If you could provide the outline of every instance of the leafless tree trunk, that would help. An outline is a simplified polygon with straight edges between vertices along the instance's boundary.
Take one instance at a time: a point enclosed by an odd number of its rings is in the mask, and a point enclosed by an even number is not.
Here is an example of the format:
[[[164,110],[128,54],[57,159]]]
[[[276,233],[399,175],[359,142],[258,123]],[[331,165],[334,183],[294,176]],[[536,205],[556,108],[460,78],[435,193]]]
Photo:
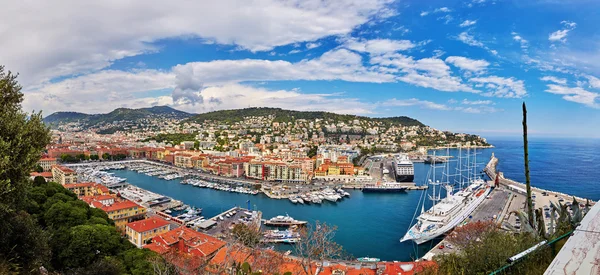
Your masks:
[[[328,225],[329,224],[317,222],[313,225],[309,225],[299,233],[301,239],[295,246],[296,255],[300,257],[301,265],[305,275],[314,275],[316,268],[313,268],[315,264],[319,264],[322,266],[323,262],[330,259],[338,259],[344,256],[345,254],[342,246],[333,241],[337,227]]]

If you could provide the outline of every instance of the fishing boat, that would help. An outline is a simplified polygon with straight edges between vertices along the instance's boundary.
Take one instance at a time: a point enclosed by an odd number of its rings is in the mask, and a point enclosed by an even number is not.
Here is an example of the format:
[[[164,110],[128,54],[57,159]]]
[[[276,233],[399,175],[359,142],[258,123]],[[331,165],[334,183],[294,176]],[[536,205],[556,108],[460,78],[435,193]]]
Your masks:
[[[454,193],[454,187],[450,183],[449,177],[448,162],[445,162],[444,171],[441,182],[435,178],[437,174],[435,170],[437,166],[433,162],[427,183],[432,187],[433,191],[429,198],[433,204],[426,212],[424,207],[427,190],[422,193],[420,204],[421,212],[416,221],[400,241],[402,242],[411,240],[418,244],[424,243],[442,235],[451,230],[462,222],[471,215],[474,210],[482,203],[491,191],[491,187],[482,179],[476,175],[477,166],[475,153],[474,162],[471,162],[471,156],[467,152],[467,169],[458,168],[458,181],[454,182],[460,187],[458,191]],[[442,189],[446,191],[446,197],[442,199],[440,197]]]

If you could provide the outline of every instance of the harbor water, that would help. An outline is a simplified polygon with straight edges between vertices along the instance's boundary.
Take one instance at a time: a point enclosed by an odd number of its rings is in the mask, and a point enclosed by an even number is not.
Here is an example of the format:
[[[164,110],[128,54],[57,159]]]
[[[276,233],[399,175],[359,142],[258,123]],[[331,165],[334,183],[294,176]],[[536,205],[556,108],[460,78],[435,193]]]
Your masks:
[[[410,242],[399,243],[399,240],[410,226],[423,191],[409,191],[405,193],[363,193],[358,190],[348,190],[351,196],[335,203],[325,201],[319,205],[296,205],[287,200],[279,200],[271,199],[262,194],[252,195],[221,191],[180,184],[180,180],[168,181],[127,170],[114,170],[116,176],[127,178],[127,182],[145,189],[180,200],[189,205],[202,208],[204,217],[212,217],[234,206],[247,207],[249,200],[251,208],[262,211],[265,218],[288,214],[296,219],[312,222],[318,220],[338,227],[335,240],[355,257],[375,257],[385,260],[409,261],[413,259],[417,252],[420,257],[433,246],[436,242],[427,243],[417,247]],[[600,189],[597,182],[600,176],[600,140],[569,140],[531,139],[530,144],[531,179],[534,186],[597,200],[600,199]],[[493,151],[500,160],[499,169],[508,178],[523,182],[523,147],[520,138],[489,140],[496,148],[478,150],[477,160],[485,166]],[[430,164],[415,163],[415,182],[422,185],[426,179]],[[450,162],[451,175],[457,162]],[[445,156],[446,150],[438,150],[436,154]],[[450,155],[457,156],[457,150],[450,150]]]

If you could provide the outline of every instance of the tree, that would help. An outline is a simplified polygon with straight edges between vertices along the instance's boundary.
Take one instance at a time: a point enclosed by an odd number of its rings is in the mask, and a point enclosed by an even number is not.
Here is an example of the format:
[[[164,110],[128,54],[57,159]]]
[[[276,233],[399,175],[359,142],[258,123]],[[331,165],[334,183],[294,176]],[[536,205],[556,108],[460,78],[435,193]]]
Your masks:
[[[4,72],[4,66],[0,66],[0,218],[0,237],[0,258],[11,259],[11,265],[22,268],[24,272],[29,272],[39,267],[46,258],[43,234],[29,214],[19,210],[24,208],[27,201],[26,194],[32,183],[29,177],[29,172],[34,170],[43,151],[50,140],[49,129],[43,124],[41,112],[29,114],[21,110],[21,104],[23,100],[22,88],[16,80],[17,76],[8,71]],[[20,228],[20,232],[16,233],[15,228]]]
[[[344,257],[346,255],[341,245],[338,244],[333,240],[337,227],[316,221],[314,225],[309,225],[300,231],[300,241],[295,246],[296,255],[300,258],[302,268],[305,275],[315,275],[314,270],[310,267],[315,264],[321,264],[327,260]]]
[[[44,177],[40,176],[36,176],[34,179],[33,184],[34,182],[34,186],[42,186],[46,184],[46,181]]]
[[[102,154],[102,159],[105,160],[109,160],[111,159],[111,155],[109,153],[106,153]]]
[[[526,105],[523,101],[522,109],[523,113],[523,123],[522,121],[523,129],[524,153],[525,176],[526,180],[527,204],[527,213],[529,225],[534,226],[533,216],[534,218],[533,209],[531,194],[531,185],[530,181],[529,162],[528,150],[527,127],[527,114]]]
[[[257,247],[260,243],[262,236],[261,232],[255,228],[250,227],[244,224],[236,224],[232,230],[232,234],[235,239],[242,244],[247,247],[253,248]]]
[[[96,154],[92,155],[90,155],[90,160],[99,160],[99,156]]]
[[[35,169],[35,172],[40,173],[44,172],[44,170],[42,166],[38,164]]]

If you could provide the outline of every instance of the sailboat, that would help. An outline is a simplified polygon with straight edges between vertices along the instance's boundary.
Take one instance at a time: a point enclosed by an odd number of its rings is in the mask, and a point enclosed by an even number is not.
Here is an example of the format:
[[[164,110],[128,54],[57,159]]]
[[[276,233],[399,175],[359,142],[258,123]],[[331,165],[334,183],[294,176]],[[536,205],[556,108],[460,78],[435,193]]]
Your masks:
[[[476,148],[475,151],[475,158],[473,163],[469,163],[471,157],[467,151],[467,169],[463,170],[460,163],[457,169],[459,173],[458,178],[459,191],[454,192],[454,188],[449,179],[451,175],[448,174],[448,162],[445,162],[442,181],[436,179],[436,169],[439,168],[434,162],[431,166],[428,178],[428,184],[432,187],[433,191],[429,198],[433,204],[429,210],[425,211],[425,199],[420,203],[421,211],[420,215],[416,218],[416,222],[400,240],[402,242],[411,240],[418,244],[424,243],[442,235],[449,231],[458,225],[471,215],[474,210],[483,202],[491,190],[484,180],[476,175],[477,168],[476,155]],[[446,197],[442,199],[440,197],[442,189],[446,191]],[[459,148],[459,155],[462,159],[462,148]],[[425,190],[423,194],[425,195],[427,191]]]

